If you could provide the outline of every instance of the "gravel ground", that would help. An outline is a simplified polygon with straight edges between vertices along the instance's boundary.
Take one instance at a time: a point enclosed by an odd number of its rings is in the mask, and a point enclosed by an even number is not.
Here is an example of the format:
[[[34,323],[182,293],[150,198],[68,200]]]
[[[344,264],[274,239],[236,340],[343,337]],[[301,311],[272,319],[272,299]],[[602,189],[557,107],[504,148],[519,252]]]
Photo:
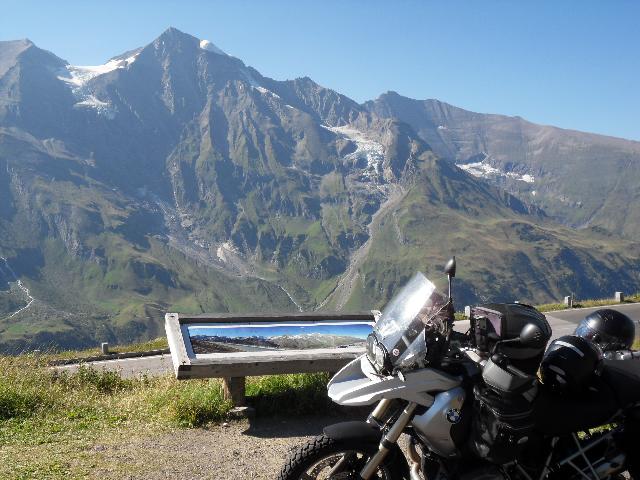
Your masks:
[[[177,430],[158,436],[145,436],[112,443],[92,445],[88,452],[95,466],[90,477],[104,479],[213,479],[218,480],[275,479],[290,449],[310,438],[321,433],[324,426],[345,420],[345,417],[324,416],[288,419],[270,418],[236,421],[203,429]]]

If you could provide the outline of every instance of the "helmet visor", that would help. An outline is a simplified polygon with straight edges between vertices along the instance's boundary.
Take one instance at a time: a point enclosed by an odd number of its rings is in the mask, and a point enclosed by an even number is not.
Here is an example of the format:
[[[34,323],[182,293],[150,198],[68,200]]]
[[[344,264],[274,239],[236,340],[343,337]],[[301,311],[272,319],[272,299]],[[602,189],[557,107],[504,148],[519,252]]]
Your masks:
[[[586,317],[579,325],[573,334],[586,339],[599,346],[604,351],[626,350],[630,347],[629,342],[629,337],[621,338],[618,336],[612,335],[603,330],[599,325],[596,318]]]
[[[589,340],[594,342],[598,342],[597,341],[598,332],[590,327],[587,323],[583,321],[576,329],[574,333],[578,336]]]

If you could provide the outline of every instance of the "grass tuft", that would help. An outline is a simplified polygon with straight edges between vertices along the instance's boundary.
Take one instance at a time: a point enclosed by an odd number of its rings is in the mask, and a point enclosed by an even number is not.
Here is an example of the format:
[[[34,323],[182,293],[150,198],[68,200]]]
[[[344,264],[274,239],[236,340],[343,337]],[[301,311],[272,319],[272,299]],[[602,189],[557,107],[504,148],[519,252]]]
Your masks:
[[[609,306],[614,307],[621,304],[616,303],[614,299],[610,298],[608,299],[594,299],[574,300],[573,308],[586,308],[602,306]],[[562,310],[569,309],[564,303],[552,303],[550,304],[537,305],[536,307],[539,311],[544,312]],[[640,292],[626,297],[622,304],[631,303],[636,303],[640,302]]]
[[[182,388],[176,389],[170,399],[169,408],[171,419],[180,426],[185,427],[200,427],[213,422],[223,419],[232,407],[232,403],[224,399],[223,395],[222,386],[219,381],[215,380],[209,381],[193,381],[186,384]]]
[[[569,308],[563,304],[557,303],[550,303],[552,304],[547,304],[539,305],[535,307],[538,311],[543,312],[562,310]]]
[[[98,370],[87,366],[81,366],[76,373],[70,374],[65,372],[58,375],[52,375],[52,381],[57,382],[68,391],[89,390],[95,390],[97,393],[109,395],[127,390],[133,388],[135,382],[131,380],[122,378],[118,372]]]
[[[32,389],[22,391],[19,386],[11,385],[7,385],[4,381],[0,386],[0,420],[5,420],[15,418],[25,418],[30,416],[36,411],[43,407],[48,406],[47,398],[43,394]]]

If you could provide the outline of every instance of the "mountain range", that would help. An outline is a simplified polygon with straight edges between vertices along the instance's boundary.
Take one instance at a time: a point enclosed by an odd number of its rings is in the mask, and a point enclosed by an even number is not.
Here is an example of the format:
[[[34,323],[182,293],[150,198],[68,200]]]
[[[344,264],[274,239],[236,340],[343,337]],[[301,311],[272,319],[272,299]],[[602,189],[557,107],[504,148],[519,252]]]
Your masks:
[[[455,291],[458,306],[493,299],[547,302],[571,293],[583,298],[610,295],[614,290],[637,291],[640,283],[639,254],[640,142],[532,124],[518,117],[473,113],[436,100],[413,100],[390,91],[363,105],[306,77],[282,81],[271,79],[207,42],[171,27],[148,45],[124,53],[99,66],[74,66],[27,40],[0,42],[0,350],[11,351],[44,346],[81,347],[100,341],[131,341],[161,335],[164,311],[196,312],[330,310],[364,310],[382,307],[416,269],[435,275],[450,255],[458,256],[459,270]]]

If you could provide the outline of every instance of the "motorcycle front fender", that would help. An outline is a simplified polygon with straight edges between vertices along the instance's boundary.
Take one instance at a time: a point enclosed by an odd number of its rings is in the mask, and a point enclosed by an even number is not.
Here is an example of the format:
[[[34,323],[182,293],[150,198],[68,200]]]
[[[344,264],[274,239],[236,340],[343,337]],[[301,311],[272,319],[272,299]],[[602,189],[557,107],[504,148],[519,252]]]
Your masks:
[[[364,421],[348,421],[330,425],[324,428],[323,433],[332,439],[338,441],[343,441],[360,440],[367,443],[379,443],[382,436],[382,431],[377,427]]]

